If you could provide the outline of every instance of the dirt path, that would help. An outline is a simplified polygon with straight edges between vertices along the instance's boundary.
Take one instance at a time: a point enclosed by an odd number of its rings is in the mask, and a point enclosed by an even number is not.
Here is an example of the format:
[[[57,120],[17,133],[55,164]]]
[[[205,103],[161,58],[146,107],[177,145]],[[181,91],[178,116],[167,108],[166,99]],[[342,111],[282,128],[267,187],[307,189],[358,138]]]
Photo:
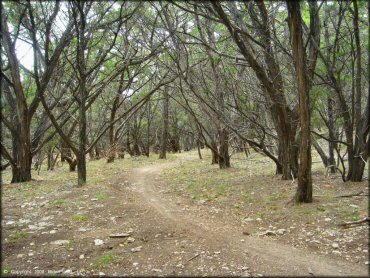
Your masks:
[[[171,161],[161,164],[156,164],[135,169],[131,179],[132,189],[136,194],[143,206],[149,207],[148,213],[162,225],[171,226],[185,237],[196,243],[201,242],[205,247],[214,250],[222,256],[223,261],[231,261],[236,265],[246,265],[243,270],[246,274],[281,275],[293,275],[318,276],[325,275],[338,276],[367,275],[367,268],[352,265],[347,262],[307,253],[307,251],[297,249],[291,246],[283,245],[269,239],[243,235],[243,228],[233,221],[223,218],[222,214],[208,215],[201,215],[195,210],[189,207],[181,208],[180,203],[175,201],[175,197],[165,194],[166,188],[158,179],[160,172],[167,167],[176,167],[180,161]],[[204,269],[212,267],[212,262],[204,262]],[[234,272],[228,273],[228,267],[224,267],[226,275]]]

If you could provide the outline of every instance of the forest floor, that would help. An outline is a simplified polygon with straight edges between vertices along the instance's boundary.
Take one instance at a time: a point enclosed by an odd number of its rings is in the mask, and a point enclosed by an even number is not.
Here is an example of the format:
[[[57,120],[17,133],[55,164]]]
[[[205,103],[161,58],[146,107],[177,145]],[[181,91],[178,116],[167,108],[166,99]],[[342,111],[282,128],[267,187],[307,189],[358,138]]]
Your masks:
[[[158,160],[154,154],[149,158],[140,157],[127,158],[108,164],[103,160],[88,162],[88,184],[80,189],[76,187],[76,173],[69,173],[67,165],[59,166],[53,171],[40,170],[40,176],[35,172],[33,181],[20,184],[9,184],[10,174],[8,170],[3,173],[2,204],[2,273],[21,275],[97,275],[118,276],[139,275],[159,276],[166,275],[269,276],[273,275],[314,276],[322,275],[341,276],[368,276],[368,225],[344,228],[337,224],[362,219],[368,215],[368,196],[341,197],[337,196],[362,191],[368,194],[366,182],[358,183],[343,183],[338,175],[327,176],[317,163],[313,170],[314,202],[310,204],[294,205],[291,201],[298,182],[284,181],[273,175],[274,167],[267,159],[253,153],[247,160],[240,153],[232,156],[232,168],[220,171],[216,165],[210,165],[210,153],[203,151],[204,160],[199,160],[195,151],[178,154],[169,154],[167,160]]]

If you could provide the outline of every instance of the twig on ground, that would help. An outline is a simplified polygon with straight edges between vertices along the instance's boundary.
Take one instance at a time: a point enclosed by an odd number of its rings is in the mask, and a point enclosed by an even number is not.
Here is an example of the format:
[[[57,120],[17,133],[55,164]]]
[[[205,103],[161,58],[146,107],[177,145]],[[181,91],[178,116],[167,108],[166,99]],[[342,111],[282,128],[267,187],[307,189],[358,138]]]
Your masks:
[[[345,227],[351,226],[355,226],[360,225],[366,223],[370,223],[370,217],[367,217],[361,220],[349,222],[345,222],[338,225],[340,226]]]

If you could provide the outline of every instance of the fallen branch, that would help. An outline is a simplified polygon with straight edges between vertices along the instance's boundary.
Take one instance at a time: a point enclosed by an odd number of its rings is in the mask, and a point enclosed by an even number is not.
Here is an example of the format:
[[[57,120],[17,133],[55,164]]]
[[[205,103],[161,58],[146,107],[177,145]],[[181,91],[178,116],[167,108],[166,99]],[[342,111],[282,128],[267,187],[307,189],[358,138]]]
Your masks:
[[[370,223],[370,217],[367,217],[361,220],[349,222],[347,222],[339,224],[339,226],[345,227],[350,226],[354,225],[352,226],[360,225],[364,223]]]
[[[364,193],[363,189],[362,191],[359,191],[361,192],[351,194],[343,195],[336,196],[336,198],[342,197],[346,197],[361,196],[368,196],[365,194],[361,194]]]
[[[199,253],[195,255],[188,260],[188,262],[198,257],[200,254]]]

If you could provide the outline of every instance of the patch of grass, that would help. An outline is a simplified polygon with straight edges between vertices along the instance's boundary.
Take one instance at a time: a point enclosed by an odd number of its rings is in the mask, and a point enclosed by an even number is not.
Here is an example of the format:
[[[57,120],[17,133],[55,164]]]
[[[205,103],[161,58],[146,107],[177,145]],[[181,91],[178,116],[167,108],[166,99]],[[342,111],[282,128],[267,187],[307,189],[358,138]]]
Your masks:
[[[15,233],[11,235],[10,235],[6,242],[10,243],[14,243],[24,238],[28,237],[28,233],[27,233],[24,231],[20,231]]]
[[[111,252],[109,252],[99,257],[94,261],[93,265],[95,268],[99,268],[99,269],[104,267],[113,262],[117,259],[117,255]]]
[[[269,198],[267,198],[269,202],[273,202],[281,200],[284,200],[286,198],[286,194],[285,196],[284,192],[278,192],[273,194],[269,196],[267,197]]]
[[[304,215],[313,215],[313,211],[312,207],[311,207],[307,205],[300,204],[296,204],[294,207],[295,211],[299,214]]]
[[[61,205],[65,204],[65,200],[63,199],[58,199],[53,201],[50,203],[54,206],[63,206]]]
[[[340,217],[347,221],[355,221],[360,220],[360,215],[358,210],[354,208],[346,207],[342,207],[340,208],[339,209],[339,213]]]
[[[321,212],[325,212],[326,210],[327,209],[323,206],[321,205],[317,207],[317,210]]]
[[[11,271],[12,271],[10,267],[6,266],[2,268],[1,272],[1,276],[11,275]]]
[[[88,216],[83,214],[76,214],[71,217],[73,221],[79,222],[83,222],[88,220]]]
[[[240,194],[242,198],[243,202],[250,204],[248,203],[254,203],[256,201],[256,197],[254,196],[255,195],[249,192],[241,191]]]
[[[100,191],[96,193],[95,196],[98,200],[107,200],[109,196],[108,195],[106,192]]]

